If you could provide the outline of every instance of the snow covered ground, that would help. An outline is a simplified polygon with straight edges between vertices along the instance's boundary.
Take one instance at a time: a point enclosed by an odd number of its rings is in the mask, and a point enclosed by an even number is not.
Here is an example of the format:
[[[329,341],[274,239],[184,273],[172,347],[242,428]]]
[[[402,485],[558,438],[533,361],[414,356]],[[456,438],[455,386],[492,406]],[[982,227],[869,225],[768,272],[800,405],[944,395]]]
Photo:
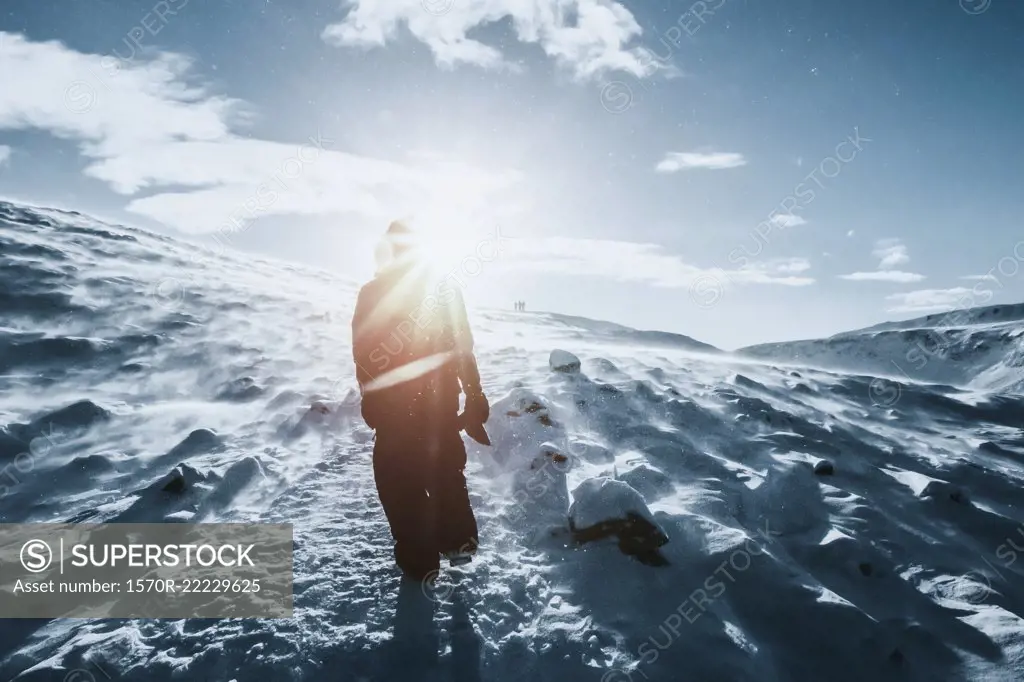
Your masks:
[[[764,344],[741,349],[738,353],[765,359],[916,381],[943,383],[987,390],[1022,392],[1024,388],[1024,304],[956,309],[906,321],[879,324],[865,329],[842,333],[826,339]],[[989,291],[981,287],[980,294]]]
[[[580,680],[587,681],[1021,680],[1024,673],[1024,538],[1024,398],[961,382],[955,359],[928,359],[946,386],[785,364],[827,364],[782,348],[728,355],[688,339],[548,313],[476,312],[474,322],[485,388],[492,400],[491,448],[470,443],[469,482],[481,530],[482,554],[466,568],[445,571],[434,590],[400,589],[386,522],[376,497],[370,464],[371,434],[358,418],[348,328],[356,284],[307,268],[235,255],[214,255],[148,232],[101,224],[82,215],[0,204],[0,469],[0,521],[242,521],[295,523],[295,617],[288,620],[0,620],[0,680]],[[659,566],[623,554],[613,538],[576,546],[568,529],[569,506],[578,525],[635,511],[666,534]],[[905,350],[874,341],[892,330],[857,333],[843,346],[864,357]],[[548,355],[559,347],[583,360],[579,373],[551,371]],[[182,477],[182,492],[162,491],[167,475]],[[1006,339],[1022,327],[1013,319],[996,325]],[[959,349],[972,363],[986,350]],[[308,411],[316,400],[330,408],[327,414]]]

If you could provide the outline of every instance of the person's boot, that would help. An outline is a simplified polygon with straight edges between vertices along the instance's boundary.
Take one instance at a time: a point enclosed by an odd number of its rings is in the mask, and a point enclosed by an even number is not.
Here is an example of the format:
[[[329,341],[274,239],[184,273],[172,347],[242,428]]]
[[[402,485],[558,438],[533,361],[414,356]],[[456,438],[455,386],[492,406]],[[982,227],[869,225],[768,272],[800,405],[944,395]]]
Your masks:
[[[451,566],[455,567],[464,565],[470,563],[473,558],[473,554],[470,552],[459,550],[452,550],[443,553],[448,560]]]

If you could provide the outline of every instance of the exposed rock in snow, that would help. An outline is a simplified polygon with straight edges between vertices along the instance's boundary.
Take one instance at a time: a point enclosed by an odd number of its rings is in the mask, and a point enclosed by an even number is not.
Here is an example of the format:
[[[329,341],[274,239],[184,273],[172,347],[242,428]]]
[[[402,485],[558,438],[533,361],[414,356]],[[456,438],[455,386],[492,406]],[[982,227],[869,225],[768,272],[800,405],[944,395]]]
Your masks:
[[[567,351],[559,349],[553,349],[549,358],[549,366],[554,371],[566,373],[578,373],[581,368],[581,362],[579,358],[573,354]]]
[[[927,484],[920,494],[921,498],[927,498],[939,500],[948,500],[958,504],[970,505],[971,503],[969,495],[967,491],[959,486],[943,481],[933,480]]]
[[[236,461],[223,473],[222,478],[216,488],[204,502],[213,507],[219,507],[226,506],[244,489],[254,484],[262,482],[267,477],[259,460],[252,456],[246,456]]]
[[[813,470],[816,475],[823,476],[830,476],[834,474],[835,470],[834,464],[830,460],[824,459],[820,459],[814,465]]]
[[[222,439],[210,429],[201,428],[194,430],[180,443],[173,448],[168,454],[176,456],[187,456],[211,451],[222,445]]]
[[[559,467],[567,472],[572,465],[570,456],[564,454],[560,451],[558,446],[550,442],[541,443],[540,453],[530,463],[530,470],[536,470],[551,467]]]
[[[245,376],[234,380],[225,385],[218,393],[215,399],[219,400],[244,402],[254,400],[262,396],[264,392],[263,388],[257,384],[255,379],[251,377]]]
[[[605,477],[594,477],[585,480],[572,491],[573,502],[569,515],[574,528],[582,529],[607,520],[624,519],[629,512],[640,515],[655,525],[657,524],[642,496],[625,482]]]
[[[650,502],[665,494],[669,494],[674,490],[674,486],[669,477],[662,471],[645,463],[642,463],[619,474],[618,479],[627,484],[642,495],[646,501]]]
[[[37,438],[51,439],[64,437],[81,432],[110,419],[110,412],[89,400],[82,400],[37,418],[27,425],[13,424],[8,427],[13,435],[22,441],[29,442]]]
[[[557,529],[566,529],[570,501],[566,474],[572,467],[572,457],[562,453],[554,443],[544,442],[527,466],[514,472],[512,482],[512,499],[517,507],[515,516],[525,528],[529,528],[534,542],[540,541]]]
[[[603,477],[595,477],[585,481],[572,491],[573,503],[569,510],[570,527],[577,541],[583,543],[615,536],[623,553],[635,556],[645,563],[661,565],[665,562],[655,551],[668,542],[669,538],[654,518],[640,494],[625,482]]]
[[[172,471],[150,486],[150,490],[158,490],[174,494],[180,494],[193,489],[196,484],[206,482],[208,477],[194,468],[184,463],[179,465]]]
[[[505,414],[510,417],[521,417],[525,415],[529,415],[539,424],[550,427],[554,425],[550,415],[550,409],[536,398],[529,396],[520,396],[514,403],[514,409],[506,409]]]

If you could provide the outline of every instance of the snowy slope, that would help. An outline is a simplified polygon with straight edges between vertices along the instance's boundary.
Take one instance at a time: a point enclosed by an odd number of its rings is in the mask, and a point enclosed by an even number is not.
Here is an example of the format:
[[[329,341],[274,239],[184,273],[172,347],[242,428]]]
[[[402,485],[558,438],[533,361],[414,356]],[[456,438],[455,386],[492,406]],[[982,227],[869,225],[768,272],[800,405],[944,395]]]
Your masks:
[[[891,377],[916,381],[943,383],[964,387],[1015,392],[1024,392],[1024,304],[959,309],[905,321],[884,323],[860,330],[842,333],[825,339],[763,344],[740,349],[738,353],[766,360]]]
[[[35,680],[603,680],[799,681],[812,680],[1019,680],[1024,666],[1024,570],[1014,547],[1023,547],[1024,400],[1011,396],[910,383],[874,384],[871,376],[782,368],[733,354],[693,351],[686,343],[646,343],[615,325],[541,314],[477,311],[474,324],[486,389],[492,400],[491,449],[470,442],[469,483],[481,530],[482,553],[467,569],[445,572],[435,590],[399,590],[386,522],[376,498],[369,459],[371,435],[358,418],[349,348],[354,283],[308,268],[238,256],[218,256],[141,231],[100,224],[84,216],[0,204],[0,444],[0,468],[17,461],[17,483],[0,490],[0,521],[246,521],[295,523],[295,618],[288,620],[0,620],[0,679]],[[577,547],[567,532],[571,504],[583,519],[641,508],[670,539],[660,550],[668,566],[645,565],[605,540]],[[552,348],[564,348],[582,358],[581,373],[552,372],[547,361]],[[166,494],[157,484],[180,465],[186,493]],[[332,409],[328,416],[308,412],[317,399]]]
[[[672,347],[702,353],[720,353],[721,351],[713,346],[684,335],[668,332],[645,330],[638,330],[614,323],[556,313],[524,313],[533,316],[533,323],[539,326],[547,326],[559,330],[561,338],[586,340],[599,336],[601,340],[610,343],[618,341],[625,344]]]

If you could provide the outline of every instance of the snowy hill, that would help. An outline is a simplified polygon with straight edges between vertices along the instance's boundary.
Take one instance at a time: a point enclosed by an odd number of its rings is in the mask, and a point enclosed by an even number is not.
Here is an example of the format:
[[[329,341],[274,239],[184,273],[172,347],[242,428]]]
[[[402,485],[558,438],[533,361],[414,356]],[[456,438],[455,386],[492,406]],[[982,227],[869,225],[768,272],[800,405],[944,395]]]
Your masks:
[[[763,344],[739,349],[737,353],[765,360],[890,377],[906,380],[941,383],[970,388],[1016,392],[1024,391],[1024,304],[963,309],[897,322],[888,322],[863,329],[839,334],[825,339]]]
[[[482,553],[467,568],[445,572],[435,590],[399,591],[386,521],[376,497],[369,455],[372,435],[359,420],[348,331],[356,284],[317,270],[236,255],[220,256],[147,232],[99,223],[83,215],[0,204],[0,465],[9,475],[0,491],[0,522],[97,521],[294,522],[295,617],[287,620],[0,620],[0,678],[20,680],[284,680],[705,681],[1020,680],[1024,664],[1024,545],[1024,397],[812,369],[794,370],[707,348],[697,342],[552,314],[477,311],[473,320],[485,388],[492,401],[491,448],[470,443],[469,486],[481,529]],[[665,537],[656,561],[625,553],[613,537],[577,545],[569,530],[570,514],[575,527],[639,518]],[[841,348],[868,359],[879,335],[909,333],[891,328],[849,335]],[[581,371],[551,371],[548,355],[558,347],[581,358]],[[929,363],[952,374],[962,371],[954,356]],[[969,333],[1000,336],[977,322]],[[315,400],[328,407],[326,415],[309,409]]]
[[[593,320],[588,318],[548,312],[525,313],[533,317],[532,323],[539,327],[548,327],[556,330],[559,336],[566,339],[591,340],[599,339],[609,343],[619,342],[625,344],[683,349],[701,353],[722,353],[718,348],[684,335],[668,332],[633,329],[616,323]]]

